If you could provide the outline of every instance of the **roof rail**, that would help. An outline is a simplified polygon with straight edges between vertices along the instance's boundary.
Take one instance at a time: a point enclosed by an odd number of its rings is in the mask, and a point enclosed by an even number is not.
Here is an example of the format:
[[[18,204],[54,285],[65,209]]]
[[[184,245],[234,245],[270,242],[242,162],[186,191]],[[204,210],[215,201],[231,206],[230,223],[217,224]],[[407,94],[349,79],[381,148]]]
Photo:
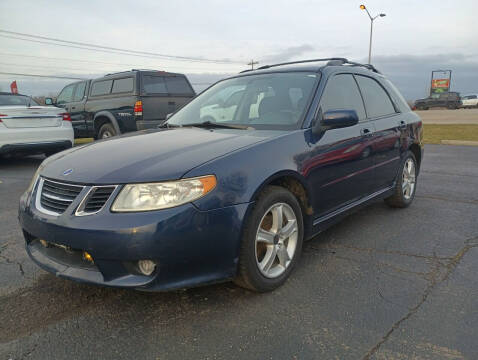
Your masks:
[[[161,70],[147,69],[130,69],[132,70],[118,71],[120,72],[109,73],[103,76],[117,75],[116,74],[126,73],[136,71],[154,71],[156,72]]]
[[[305,60],[294,61],[275,64],[267,65],[262,66],[256,69],[257,70],[269,69],[269,68],[288,65],[306,63],[328,61],[326,66],[340,66],[344,65],[359,66],[364,67],[368,69],[377,73],[380,73],[373,65],[369,64],[363,64],[355,62],[350,61],[345,58],[336,57],[334,58],[325,58]],[[251,69],[246,69],[248,70],[241,71],[241,73],[255,71]]]
[[[148,71],[161,72],[165,72],[160,70],[154,69],[133,69],[130,71]]]

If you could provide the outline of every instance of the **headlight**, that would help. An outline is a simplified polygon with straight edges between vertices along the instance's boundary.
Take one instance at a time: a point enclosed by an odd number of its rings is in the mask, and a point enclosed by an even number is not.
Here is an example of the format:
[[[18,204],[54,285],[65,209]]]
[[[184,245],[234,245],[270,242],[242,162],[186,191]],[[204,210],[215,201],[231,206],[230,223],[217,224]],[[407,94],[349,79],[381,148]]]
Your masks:
[[[33,189],[34,186],[38,179],[40,173],[43,168],[44,168],[46,159],[45,161],[43,161],[37,169],[27,189],[26,188],[26,193],[30,193]]]
[[[216,178],[213,174],[208,176],[167,182],[136,184],[129,184],[124,186],[114,202],[112,207],[112,211],[119,212],[125,212],[146,211],[164,209],[178,206],[198,199],[214,189],[216,185]]]

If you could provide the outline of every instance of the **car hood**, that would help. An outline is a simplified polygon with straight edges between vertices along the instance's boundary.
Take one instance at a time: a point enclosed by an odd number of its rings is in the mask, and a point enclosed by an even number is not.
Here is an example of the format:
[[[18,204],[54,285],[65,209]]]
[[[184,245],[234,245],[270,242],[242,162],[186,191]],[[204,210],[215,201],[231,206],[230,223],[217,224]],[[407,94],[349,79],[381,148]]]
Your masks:
[[[175,128],[159,130],[138,132],[114,138],[99,141],[80,147],[73,148],[55,155],[47,159],[41,172],[42,176],[63,181],[90,184],[113,184],[151,182],[178,179],[193,168],[213,159],[247,146],[263,141],[268,138],[281,135],[282,131],[269,131],[189,128]]]

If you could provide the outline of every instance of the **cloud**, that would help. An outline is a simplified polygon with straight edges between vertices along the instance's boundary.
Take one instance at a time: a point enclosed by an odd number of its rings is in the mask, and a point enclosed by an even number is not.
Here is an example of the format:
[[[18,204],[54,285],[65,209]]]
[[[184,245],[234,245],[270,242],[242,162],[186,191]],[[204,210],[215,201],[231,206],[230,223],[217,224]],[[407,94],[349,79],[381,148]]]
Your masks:
[[[264,64],[269,63],[276,63],[285,62],[293,58],[295,58],[305,53],[315,50],[314,46],[307,44],[303,44],[303,45],[288,47],[274,54],[269,55],[262,58],[261,59]]]
[[[470,93],[478,93],[478,61],[473,56],[456,53],[417,56],[416,55],[406,54],[387,56],[373,56],[373,64],[397,86],[408,101],[428,96],[429,91],[431,71],[439,69],[452,69],[451,91],[459,91],[463,95]],[[16,78],[21,93],[35,95],[50,95],[57,94],[65,85],[74,81],[33,78]],[[192,73],[186,73],[195,90],[199,92],[221,79],[234,75],[234,73]],[[289,60],[313,49],[309,44],[287,48],[269,57],[265,57],[262,63],[266,61],[270,63]],[[3,76],[0,80],[0,90],[9,91],[9,84],[15,77],[8,79]],[[78,74],[59,74],[63,76],[72,76],[79,77]],[[366,63],[367,59],[359,59],[360,62]],[[90,76],[94,78],[102,75],[98,74]]]
[[[407,54],[388,56],[376,56],[372,59],[372,63],[394,83],[400,90],[406,99],[411,100],[428,96],[432,70],[452,70],[451,87],[451,91],[458,91],[463,95],[469,93],[478,93],[478,61],[474,56],[457,53],[445,53],[433,55],[411,55]]]

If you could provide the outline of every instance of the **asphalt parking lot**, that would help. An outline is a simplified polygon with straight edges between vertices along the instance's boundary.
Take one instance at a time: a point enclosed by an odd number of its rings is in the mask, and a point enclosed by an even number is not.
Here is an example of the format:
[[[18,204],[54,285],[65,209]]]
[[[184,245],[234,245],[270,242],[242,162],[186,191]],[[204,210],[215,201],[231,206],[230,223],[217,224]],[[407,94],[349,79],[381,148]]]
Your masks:
[[[273,293],[254,294],[229,283],[167,293],[149,293],[94,287],[59,279],[39,269],[27,258],[17,218],[18,199],[40,162],[42,157],[0,161],[0,359],[308,359],[478,359],[478,212],[478,147],[428,145],[426,149],[415,201],[411,207],[403,210],[391,209],[380,201],[354,214],[306,244],[300,264],[288,282]]]

